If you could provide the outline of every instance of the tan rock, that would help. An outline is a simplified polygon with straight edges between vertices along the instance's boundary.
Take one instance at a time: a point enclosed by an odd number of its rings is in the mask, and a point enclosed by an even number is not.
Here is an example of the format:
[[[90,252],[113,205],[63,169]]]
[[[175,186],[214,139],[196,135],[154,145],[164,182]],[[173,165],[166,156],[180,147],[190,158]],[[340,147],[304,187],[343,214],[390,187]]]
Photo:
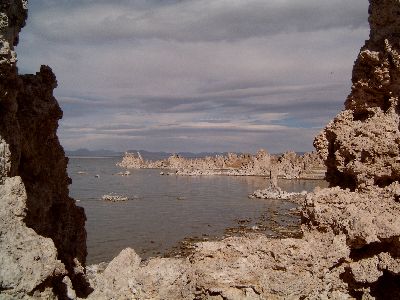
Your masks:
[[[333,185],[353,188],[374,184],[381,186],[386,186],[400,179],[400,151],[398,146],[400,142],[399,120],[400,74],[400,36],[398,35],[400,24],[398,16],[400,12],[400,2],[393,0],[372,0],[370,7],[370,38],[360,52],[353,69],[353,83],[352,90],[345,103],[345,108],[325,129],[316,139],[314,144],[321,156],[327,163],[327,180]]]

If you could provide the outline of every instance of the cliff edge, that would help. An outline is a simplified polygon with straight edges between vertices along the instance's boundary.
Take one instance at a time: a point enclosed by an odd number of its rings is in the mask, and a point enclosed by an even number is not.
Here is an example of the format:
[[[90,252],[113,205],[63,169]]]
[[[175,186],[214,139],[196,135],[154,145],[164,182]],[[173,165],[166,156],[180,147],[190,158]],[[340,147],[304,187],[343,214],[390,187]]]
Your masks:
[[[19,0],[7,0],[0,3],[0,192],[0,299],[27,299],[31,297],[56,298],[64,299],[68,295],[84,295],[89,291],[84,274],[86,251],[85,215],[83,209],[76,206],[75,201],[68,196],[68,185],[70,181],[66,172],[67,160],[56,134],[59,120],[62,116],[62,112],[52,92],[57,85],[56,78],[49,67],[43,65],[36,75],[19,75],[16,65],[16,55],[14,49],[18,42],[18,35],[25,22],[27,15],[27,1]]]

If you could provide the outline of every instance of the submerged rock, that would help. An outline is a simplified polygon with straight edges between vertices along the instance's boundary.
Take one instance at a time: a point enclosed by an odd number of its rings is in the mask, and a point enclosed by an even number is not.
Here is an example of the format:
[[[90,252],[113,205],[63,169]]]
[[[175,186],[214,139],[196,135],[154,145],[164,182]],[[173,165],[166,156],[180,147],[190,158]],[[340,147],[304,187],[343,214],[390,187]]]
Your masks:
[[[131,172],[127,170],[127,171],[123,172],[119,172],[115,175],[126,176],[130,176],[131,174]]]
[[[116,202],[127,201],[129,198],[125,196],[113,194],[106,194],[108,195],[103,195],[102,198],[104,201]]]
[[[288,192],[284,191],[280,188],[276,186],[270,186],[267,188],[262,190],[258,190],[253,193],[254,194],[249,195],[250,198],[269,199],[288,200],[290,200],[294,202],[298,202],[303,200],[307,194],[306,190],[300,193],[290,192]]]

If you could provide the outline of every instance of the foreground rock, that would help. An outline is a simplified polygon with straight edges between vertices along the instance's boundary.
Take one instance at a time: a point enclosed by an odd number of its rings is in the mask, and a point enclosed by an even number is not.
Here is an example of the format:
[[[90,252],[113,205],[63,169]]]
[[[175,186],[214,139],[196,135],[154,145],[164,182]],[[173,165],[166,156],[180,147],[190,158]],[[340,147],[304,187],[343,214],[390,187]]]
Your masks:
[[[117,164],[119,167],[136,169],[145,168],[171,169],[176,171],[176,175],[195,176],[208,176],[215,175],[238,176],[269,176],[273,173],[281,178],[290,179],[324,179],[326,169],[322,161],[316,153],[307,153],[301,156],[298,155],[294,152],[287,152],[281,155],[271,155],[264,150],[259,150],[256,155],[230,153],[226,156],[218,155],[214,157],[210,157],[190,159],[176,155],[170,156],[167,160],[153,161],[145,161],[140,154],[126,153],[121,162]]]
[[[43,65],[36,75],[18,75],[14,47],[18,41],[18,33],[25,23],[27,7],[27,0],[2,1],[0,8],[0,185],[0,299],[27,299],[31,297],[51,299],[77,295],[84,295],[89,292],[84,272],[86,253],[86,233],[84,228],[85,216],[83,210],[75,206],[75,201],[68,196],[68,185],[70,181],[66,172],[67,160],[56,136],[58,121],[62,116],[62,112],[53,95],[53,90],[57,85],[56,79],[50,68]]]

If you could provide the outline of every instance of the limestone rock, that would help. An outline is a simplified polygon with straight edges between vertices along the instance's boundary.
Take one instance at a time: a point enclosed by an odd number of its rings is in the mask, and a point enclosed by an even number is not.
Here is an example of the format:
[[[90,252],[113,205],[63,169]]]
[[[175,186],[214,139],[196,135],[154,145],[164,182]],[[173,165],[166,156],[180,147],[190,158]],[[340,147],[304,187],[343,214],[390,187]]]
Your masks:
[[[386,186],[400,179],[400,142],[399,119],[400,75],[400,23],[399,19],[400,9],[400,2],[395,0],[370,0],[370,38],[362,48],[354,65],[352,80],[352,90],[345,103],[345,108],[325,129],[316,139],[314,144],[327,166],[327,180],[333,185],[354,188],[373,184],[381,186]]]

